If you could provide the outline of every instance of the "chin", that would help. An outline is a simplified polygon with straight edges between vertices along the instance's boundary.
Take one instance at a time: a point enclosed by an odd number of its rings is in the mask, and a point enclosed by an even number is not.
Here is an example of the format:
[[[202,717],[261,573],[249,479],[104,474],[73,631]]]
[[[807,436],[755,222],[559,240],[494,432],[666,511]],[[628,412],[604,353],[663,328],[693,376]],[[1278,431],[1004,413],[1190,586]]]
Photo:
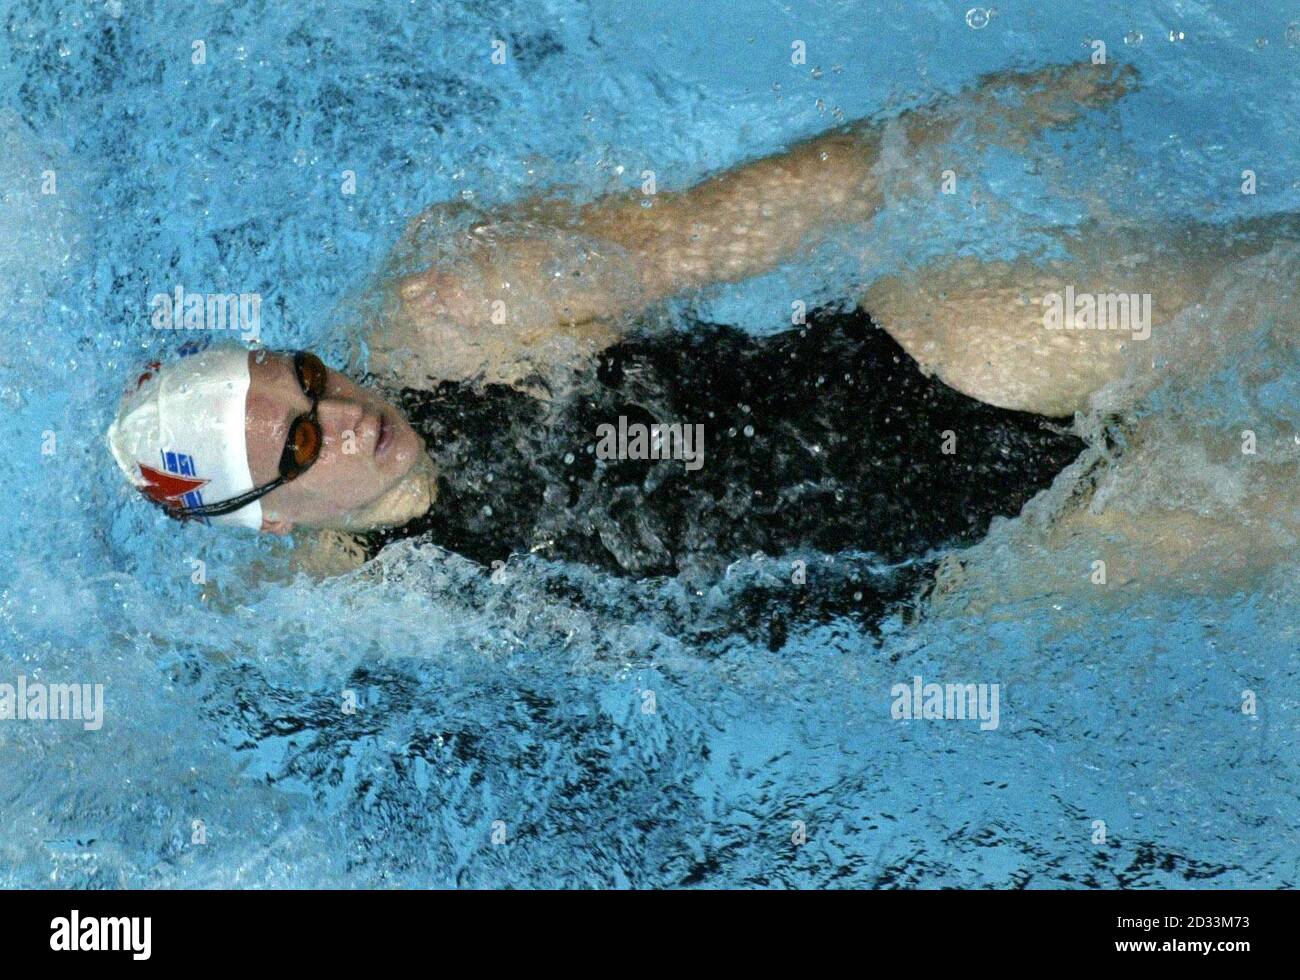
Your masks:
[[[388,448],[389,463],[392,468],[391,476],[395,479],[399,479],[407,474],[425,454],[425,447],[421,438],[403,418],[394,436],[392,447]]]

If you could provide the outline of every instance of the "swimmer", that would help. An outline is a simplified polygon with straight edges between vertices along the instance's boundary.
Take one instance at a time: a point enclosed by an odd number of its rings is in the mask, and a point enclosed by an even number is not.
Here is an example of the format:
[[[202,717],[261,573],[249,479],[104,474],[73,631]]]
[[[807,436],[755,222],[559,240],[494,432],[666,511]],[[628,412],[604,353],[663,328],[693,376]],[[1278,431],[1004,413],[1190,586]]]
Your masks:
[[[331,569],[366,560],[395,539],[419,537],[487,564],[529,552],[646,576],[714,566],[757,552],[858,549],[897,559],[979,539],[995,515],[1012,516],[1078,454],[1083,443],[1066,429],[1095,392],[1140,367],[1142,355],[1121,332],[1044,330],[1042,307],[1028,302],[1064,281],[1105,293],[1123,281],[1159,282],[1149,327],[1157,338],[1178,313],[1200,301],[1212,269],[1261,251],[1292,232],[1290,223],[1257,223],[1246,231],[1192,225],[1136,238],[1098,231],[1064,240],[1071,259],[1044,265],[953,260],[874,283],[855,309],[815,311],[797,328],[762,340],[730,327],[648,333],[637,318],[654,305],[690,290],[760,275],[850,224],[866,223],[885,206],[886,156],[917,173],[937,174],[954,139],[1013,147],[1123,96],[1134,83],[1132,71],[1085,64],[987,76],[970,90],[885,120],[853,124],[713,177],[687,190],[658,194],[648,209],[638,196],[611,196],[583,206],[548,197],[524,201],[487,220],[468,220],[458,205],[437,206],[414,220],[394,254],[384,289],[384,315],[365,337],[363,385],[308,353],[209,349],[134,376],[107,441],[127,480],[172,516],[275,533],[312,529]],[[601,456],[599,432],[667,426],[669,445]],[[672,455],[682,426],[701,426],[701,466]]]

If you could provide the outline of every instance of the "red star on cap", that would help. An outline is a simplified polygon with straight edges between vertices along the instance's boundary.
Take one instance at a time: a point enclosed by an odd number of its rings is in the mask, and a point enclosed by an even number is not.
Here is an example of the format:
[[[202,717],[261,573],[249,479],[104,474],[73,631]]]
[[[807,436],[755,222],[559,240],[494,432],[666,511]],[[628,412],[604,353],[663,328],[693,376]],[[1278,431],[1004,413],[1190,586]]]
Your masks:
[[[128,396],[135,390],[139,388],[157,372],[161,369],[161,365],[160,361],[154,360],[145,365],[143,371],[136,380],[134,386],[128,386],[125,392]]]
[[[146,483],[138,489],[147,497],[159,504],[175,506],[177,502],[187,494],[200,488],[207,484],[210,480],[167,473],[138,463],[139,470]]]

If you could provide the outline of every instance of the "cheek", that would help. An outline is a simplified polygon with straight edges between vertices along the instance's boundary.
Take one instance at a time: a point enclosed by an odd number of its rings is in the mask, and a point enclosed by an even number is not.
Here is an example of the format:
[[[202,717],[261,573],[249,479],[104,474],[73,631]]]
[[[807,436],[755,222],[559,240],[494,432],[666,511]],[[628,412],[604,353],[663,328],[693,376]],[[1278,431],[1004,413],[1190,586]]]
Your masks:
[[[306,476],[315,476],[318,484],[327,485],[334,491],[344,489],[349,482],[365,480],[370,470],[367,459],[360,453],[351,451],[343,445],[327,447]]]
[[[279,466],[286,436],[283,431],[276,431],[273,426],[250,424],[246,429],[247,456],[254,485],[261,485],[270,481],[279,475]]]
[[[382,486],[373,469],[371,460],[362,452],[348,452],[341,442],[326,446],[317,462],[301,477],[292,484],[296,499],[304,506],[321,515],[336,515],[370,502]]]

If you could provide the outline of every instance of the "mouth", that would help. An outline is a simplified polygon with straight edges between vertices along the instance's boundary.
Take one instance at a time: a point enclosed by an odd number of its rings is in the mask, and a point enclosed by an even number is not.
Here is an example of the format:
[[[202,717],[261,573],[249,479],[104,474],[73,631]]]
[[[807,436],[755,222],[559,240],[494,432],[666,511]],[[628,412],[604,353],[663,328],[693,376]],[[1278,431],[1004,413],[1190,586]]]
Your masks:
[[[375,443],[373,454],[377,457],[383,455],[387,450],[392,440],[393,428],[388,419],[386,413],[381,412],[379,415],[379,425],[378,436]]]

